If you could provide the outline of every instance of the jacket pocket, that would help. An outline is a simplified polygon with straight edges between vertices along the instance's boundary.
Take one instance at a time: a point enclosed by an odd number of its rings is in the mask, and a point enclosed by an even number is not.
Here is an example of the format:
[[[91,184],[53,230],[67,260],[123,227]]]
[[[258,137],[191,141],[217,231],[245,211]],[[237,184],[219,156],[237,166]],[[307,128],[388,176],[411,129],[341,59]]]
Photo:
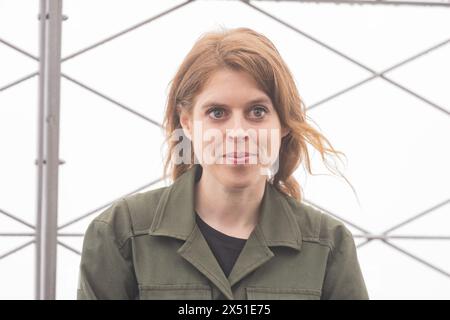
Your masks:
[[[139,287],[140,299],[143,300],[212,300],[212,292],[210,286],[202,284],[153,284],[149,285],[145,284],[141,284]]]
[[[317,290],[298,288],[283,288],[261,287],[247,287],[246,289],[247,299],[250,300],[320,300],[321,295],[321,291]]]

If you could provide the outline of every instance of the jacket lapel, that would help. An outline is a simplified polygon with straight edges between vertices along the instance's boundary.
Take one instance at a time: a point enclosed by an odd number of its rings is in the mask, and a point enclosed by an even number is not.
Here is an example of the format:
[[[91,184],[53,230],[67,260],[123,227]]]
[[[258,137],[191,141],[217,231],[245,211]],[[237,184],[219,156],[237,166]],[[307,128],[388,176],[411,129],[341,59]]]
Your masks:
[[[188,261],[209,279],[224,294],[226,298],[232,300],[233,296],[230,284],[223,271],[217,261],[199,228],[195,226],[193,231],[184,244],[179,248],[178,253]]]
[[[181,256],[189,262],[214,284],[229,299],[233,299],[233,297],[230,284],[203,236],[195,221],[194,186],[200,174],[199,167],[195,165],[182,175],[170,186],[165,191],[162,196],[156,209],[155,216],[149,231],[149,235],[160,236],[167,236],[186,241],[177,251]]]
[[[258,222],[247,241],[232,270],[229,276],[229,280],[231,287],[250,273],[272,258],[274,254],[270,247],[279,246],[285,246],[300,251],[302,243],[301,231],[289,205],[286,200],[270,183],[266,182],[266,186],[260,208]]]

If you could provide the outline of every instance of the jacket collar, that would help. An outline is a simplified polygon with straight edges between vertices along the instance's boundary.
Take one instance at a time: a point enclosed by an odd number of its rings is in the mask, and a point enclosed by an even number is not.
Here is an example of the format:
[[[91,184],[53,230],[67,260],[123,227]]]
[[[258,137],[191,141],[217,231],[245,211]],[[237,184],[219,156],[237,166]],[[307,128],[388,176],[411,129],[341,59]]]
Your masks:
[[[177,253],[190,263],[200,272],[211,281],[227,299],[234,299],[232,286],[274,257],[275,255],[269,246],[285,246],[300,251],[302,242],[300,229],[291,208],[285,197],[266,181],[266,185],[260,211],[260,215],[256,226],[247,240],[228,277],[226,277],[195,221],[195,211],[194,198],[195,183],[201,175],[202,166],[195,164],[164,191],[157,206],[154,218],[149,230],[149,234],[155,236],[168,236],[185,241],[178,249]]]
[[[199,164],[195,164],[174,181],[175,182],[165,190],[158,204],[153,221],[149,230],[149,235],[161,235],[168,236],[183,240],[187,240],[196,225],[195,217],[194,186],[200,177],[202,168]],[[291,208],[284,195],[277,190],[272,184],[267,181],[260,209],[260,214],[258,226],[262,236],[268,246],[285,246],[299,250],[301,249],[302,241],[301,231]]]

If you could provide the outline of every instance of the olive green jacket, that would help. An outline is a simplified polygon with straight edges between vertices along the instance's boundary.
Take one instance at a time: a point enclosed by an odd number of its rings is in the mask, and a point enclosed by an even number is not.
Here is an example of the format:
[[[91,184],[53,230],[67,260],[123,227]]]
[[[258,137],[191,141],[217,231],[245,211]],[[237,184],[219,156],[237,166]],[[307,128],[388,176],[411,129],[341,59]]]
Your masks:
[[[339,221],[317,210],[281,193],[267,181],[261,206],[258,223],[249,237],[228,278],[224,274],[196,223],[194,213],[194,186],[200,165],[195,165],[169,186],[128,196],[116,201],[91,222],[84,237],[77,295],[78,299],[292,299],[368,299],[368,295],[358,260],[353,238],[349,230]]]

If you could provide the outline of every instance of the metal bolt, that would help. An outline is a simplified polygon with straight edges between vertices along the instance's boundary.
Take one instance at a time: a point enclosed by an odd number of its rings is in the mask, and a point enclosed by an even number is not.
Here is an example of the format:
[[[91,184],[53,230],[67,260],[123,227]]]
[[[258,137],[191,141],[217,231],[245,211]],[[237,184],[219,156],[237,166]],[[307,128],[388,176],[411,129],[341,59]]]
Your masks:
[[[64,21],[68,20],[68,16],[63,14],[62,16],[62,20]],[[45,16],[46,19],[49,19],[49,14],[48,12]],[[38,20],[42,19],[41,18],[41,14],[38,14]]]
[[[64,160],[60,159],[59,162],[60,166],[61,165],[66,163]],[[45,158],[44,160],[43,158],[42,163],[45,164],[47,163]],[[34,163],[36,164],[34,165],[38,165],[38,160],[36,159]]]
[[[41,14],[38,14],[38,20],[41,20]],[[49,14],[47,13],[45,17],[47,19],[49,19]]]

